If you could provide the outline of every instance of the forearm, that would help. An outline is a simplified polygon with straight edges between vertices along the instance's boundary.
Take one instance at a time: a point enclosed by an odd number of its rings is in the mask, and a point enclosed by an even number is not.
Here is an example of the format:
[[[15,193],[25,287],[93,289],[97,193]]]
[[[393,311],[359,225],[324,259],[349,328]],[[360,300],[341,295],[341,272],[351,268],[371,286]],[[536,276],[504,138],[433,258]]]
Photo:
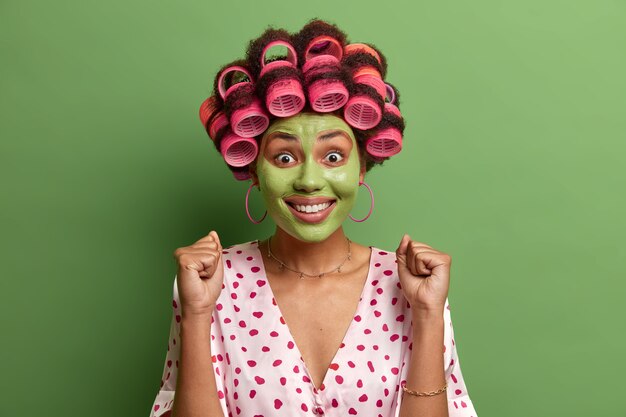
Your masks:
[[[411,355],[406,382],[406,388],[420,392],[435,391],[444,386],[445,382],[443,346],[444,342],[444,322],[442,314],[437,314],[433,317],[424,315],[419,317],[414,314],[413,321],[413,338]],[[400,388],[399,395],[403,395],[399,416],[404,417],[448,417],[447,392],[431,396],[417,396],[406,393]]]
[[[180,330],[180,360],[177,378],[175,398],[172,410],[172,417],[224,417],[218,396],[210,344],[210,318],[182,318]]]

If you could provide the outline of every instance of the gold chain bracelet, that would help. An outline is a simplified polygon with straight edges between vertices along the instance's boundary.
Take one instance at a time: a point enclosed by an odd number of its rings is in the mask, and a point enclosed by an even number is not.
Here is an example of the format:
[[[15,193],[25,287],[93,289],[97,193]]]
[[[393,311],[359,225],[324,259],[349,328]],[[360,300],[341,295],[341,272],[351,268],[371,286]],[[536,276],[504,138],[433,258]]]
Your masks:
[[[405,385],[406,381],[400,386],[402,386],[403,392],[416,396],[433,396],[441,393],[446,391],[447,389],[447,383],[445,383],[444,387],[443,387],[436,391],[424,392],[419,392],[408,389]]]

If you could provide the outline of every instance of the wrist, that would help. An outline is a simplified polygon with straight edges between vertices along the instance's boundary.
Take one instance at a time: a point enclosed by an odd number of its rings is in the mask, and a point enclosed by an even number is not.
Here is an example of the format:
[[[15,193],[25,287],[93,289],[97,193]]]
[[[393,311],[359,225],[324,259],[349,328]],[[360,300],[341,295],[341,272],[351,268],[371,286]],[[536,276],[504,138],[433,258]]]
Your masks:
[[[439,319],[443,321],[444,311],[444,305],[439,307],[412,307],[411,312],[412,318],[414,322],[427,322],[436,321]]]
[[[183,310],[181,322],[182,324],[193,325],[197,324],[204,325],[210,324],[212,318],[213,310],[209,310],[211,311],[206,311],[202,313],[189,313],[185,314]]]

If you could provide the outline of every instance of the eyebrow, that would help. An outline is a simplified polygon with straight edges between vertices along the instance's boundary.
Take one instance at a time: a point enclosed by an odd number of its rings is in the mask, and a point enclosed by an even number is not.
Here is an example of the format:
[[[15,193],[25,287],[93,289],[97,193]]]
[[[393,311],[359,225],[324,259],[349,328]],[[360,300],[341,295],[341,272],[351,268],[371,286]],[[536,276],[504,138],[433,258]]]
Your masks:
[[[344,131],[340,130],[335,130],[322,135],[317,138],[318,141],[326,141],[331,139],[337,136],[342,136],[349,140],[350,138]],[[270,135],[270,138],[274,138],[281,139],[289,141],[296,141],[299,139],[295,136],[287,133],[281,132],[275,132]]]

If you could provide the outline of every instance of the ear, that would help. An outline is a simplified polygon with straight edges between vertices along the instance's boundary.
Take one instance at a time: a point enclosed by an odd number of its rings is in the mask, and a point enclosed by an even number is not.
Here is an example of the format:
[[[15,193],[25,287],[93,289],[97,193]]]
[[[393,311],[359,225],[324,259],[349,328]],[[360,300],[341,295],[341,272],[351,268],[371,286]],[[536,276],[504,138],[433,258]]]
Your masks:
[[[359,183],[361,183],[364,181],[364,177],[366,172],[366,163],[365,158],[361,156],[360,161],[360,168],[359,179]]]
[[[256,170],[256,162],[257,161],[253,162],[249,165],[249,172],[252,178],[253,184],[253,185],[258,186],[259,184],[258,175],[257,177]]]

